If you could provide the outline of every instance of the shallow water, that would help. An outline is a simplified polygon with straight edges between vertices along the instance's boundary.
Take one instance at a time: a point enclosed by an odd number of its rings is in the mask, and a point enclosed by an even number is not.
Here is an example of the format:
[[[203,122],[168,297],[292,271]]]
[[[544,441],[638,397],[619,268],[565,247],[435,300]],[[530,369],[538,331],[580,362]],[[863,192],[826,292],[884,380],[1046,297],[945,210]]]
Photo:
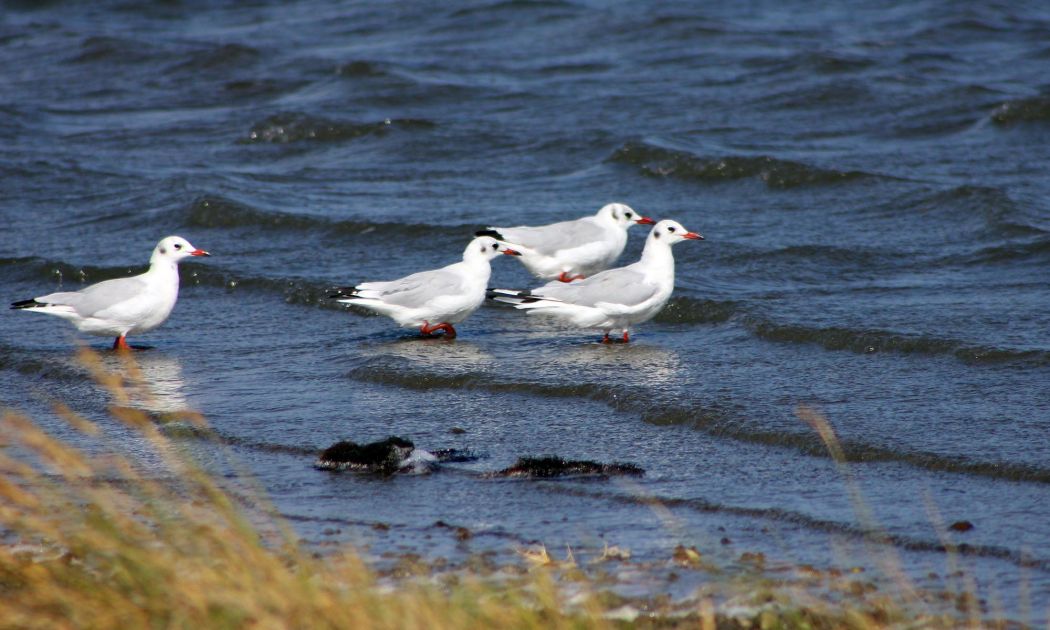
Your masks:
[[[850,8],[682,3],[475,2],[457,8],[408,2],[374,8],[319,1],[255,2],[219,8],[207,3],[9,3],[0,17],[1,112],[0,141],[0,288],[10,301],[141,271],[156,240],[176,232],[215,256],[184,264],[180,302],[166,326],[132,341],[153,347],[138,354],[156,412],[199,409],[307,540],[350,539],[375,554],[412,549],[453,558],[543,541],[551,548],[621,545],[640,558],[663,558],[677,542],[702,545],[729,558],[757,549],[783,561],[846,565],[858,563],[865,523],[820,439],[794,413],[801,403],[823,411],[840,437],[866,504],[914,579],[948,572],[944,524],[969,519],[975,530],[949,536],[995,607],[1015,619],[1045,621],[1050,590],[1050,201],[1049,10],[1040,3],[885,2]],[[475,228],[545,222],[591,213],[609,201],[623,201],[650,216],[674,218],[708,239],[676,245],[677,285],[673,302],[626,345],[600,346],[595,332],[567,330],[499,306],[485,306],[459,328],[459,339],[420,341],[390,323],[325,301],[328,286],[393,277],[455,261]],[[74,363],[74,334],[60,321],[10,310],[0,320],[0,401],[54,426],[48,400],[62,400],[91,417],[104,418],[107,399]],[[310,467],[317,450],[339,440],[372,441],[395,434],[423,448],[469,448],[480,457],[433,474],[385,478],[319,472]],[[634,462],[648,472],[642,479],[533,481],[486,478],[521,455]],[[494,261],[493,285],[524,288],[533,282],[514,260]],[[623,261],[638,257],[645,228],[634,228]],[[468,527],[476,536],[463,544],[436,521]]]

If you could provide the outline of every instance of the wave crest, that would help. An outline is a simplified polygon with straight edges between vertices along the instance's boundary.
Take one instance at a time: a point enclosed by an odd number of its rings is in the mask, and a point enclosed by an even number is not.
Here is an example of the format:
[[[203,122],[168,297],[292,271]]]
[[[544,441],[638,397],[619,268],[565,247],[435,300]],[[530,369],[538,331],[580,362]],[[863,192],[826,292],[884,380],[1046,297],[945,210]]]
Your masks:
[[[1043,350],[1021,350],[969,345],[959,340],[922,335],[903,334],[880,330],[857,330],[840,327],[816,327],[793,324],[779,324],[752,317],[745,324],[752,334],[768,341],[784,343],[813,344],[819,345],[828,350],[844,350],[862,354],[881,352],[891,352],[904,354],[951,355],[965,363],[972,364],[1017,363],[1035,366],[1050,366],[1050,352]]]
[[[748,443],[793,449],[805,455],[825,458],[830,456],[819,436],[808,432],[761,429],[741,418],[737,412],[727,406],[711,402],[685,407],[664,404],[647,396],[624,395],[623,387],[615,389],[591,383],[562,384],[497,379],[479,372],[468,372],[455,374],[431,372],[374,359],[351,371],[350,378],[360,381],[415,390],[474,389],[495,393],[508,393],[553,398],[574,398],[595,400],[617,411],[641,414],[643,421],[656,425],[686,426],[716,437]],[[1050,483],[1050,469],[1030,465],[993,461],[977,461],[928,452],[910,451],[854,440],[843,440],[840,445],[847,460],[855,462],[899,462],[929,470],[1038,483]]]
[[[654,321],[662,323],[681,324],[713,324],[728,321],[738,309],[737,302],[729,301],[701,300],[685,297],[675,297],[668,301],[667,305],[654,317]]]
[[[368,135],[383,135],[394,129],[429,129],[435,126],[432,122],[421,119],[387,119],[375,122],[359,123],[332,120],[300,113],[280,113],[272,116],[254,125],[246,138],[240,142],[248,144],[261,143],[271,143],[280,144],[304,141],[331,142],[345,141]]]
[[[991,115],[992,122],[1003,126],[1007,126],[1019,123],[1040,122],[1050,122],[1050,96],[1043,95],[1034,97],[1006,101],[995,108]]]
[[[728,181],[749,178],[758,178],[771,188],[792,188],[802,186],[829,185],[873,176],[860,171],[844,171],[814,167],[802,163],[765,156],[732,156],[716,158],[701,157],[685,151],[660,147],[642,142],[628,142],[615,151],[607,160],[612,162],[636,167],[641,174],[652,177],[668,178],[689,181],[709,182]]]

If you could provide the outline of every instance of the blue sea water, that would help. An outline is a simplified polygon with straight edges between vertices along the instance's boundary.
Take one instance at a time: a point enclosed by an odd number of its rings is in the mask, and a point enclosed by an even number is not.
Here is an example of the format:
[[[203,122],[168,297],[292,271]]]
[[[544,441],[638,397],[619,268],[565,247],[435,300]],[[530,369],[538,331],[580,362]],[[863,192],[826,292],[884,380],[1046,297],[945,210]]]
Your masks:
[[[1050,593],[1050,123],[1050,8],[1039,2],[724,3],[527,1],[371,4],[322,1],[186,2],[6,2],[0,15],[0,289],[12,301],[141,271],[156,240],[175,232],[214,255],[184,265],[180,301],[166,326],[133,341],[151,346],[135,356],[152,391],[151,411],[198,410],[308,543],[348,540],[374,556],[410,550],[457,559],[488,550],[511,560],[520,546],[628,547],[636,559],[659,560],[681,542],[733,561],[745,549],[785,562],[832,566],[873,565],[847,479],[814,431],[796,416],[800,404],[823,412],[841,440],[851,476],[882,533],[879,553],[895,554],[915,582],[935,588],[956,560],[975,578],[989,613],[1045,624]],[[490,304],[462,324],[456,341],[415,339],[386,319],[348,310],[324,298],[327,287],[395,277],[454,262],[474,230],[489,225],[541,224],[589,214],[612,200],[703,233],[706,241],[677,245],[676,296],[628,345],[599,346],[597,333],[560,328]],[[77,367],[73,330],[58,320],[7,310],[0,319],[0,402],[62,432],[48,401],[57,399],[104,423],[109,399]],[[316,471],[315,453],[337,440],[372,441],[399,434],[425,449],[460,448],[478,455],[434,474],[382,478]],[[639,464],[647,475],[631,480],[501,480],[485,476],[525,455],[545,455]],[[535,282],[509,257],[494,262],[493,285],[525,288]],[[645,228],[634,228],[622,261],[638,257]],[[439,520],[474,532],[464,544]],[[957,519],[975,524],[969,533],[946,530]],[[187,445],[207,461],[213,444]]]

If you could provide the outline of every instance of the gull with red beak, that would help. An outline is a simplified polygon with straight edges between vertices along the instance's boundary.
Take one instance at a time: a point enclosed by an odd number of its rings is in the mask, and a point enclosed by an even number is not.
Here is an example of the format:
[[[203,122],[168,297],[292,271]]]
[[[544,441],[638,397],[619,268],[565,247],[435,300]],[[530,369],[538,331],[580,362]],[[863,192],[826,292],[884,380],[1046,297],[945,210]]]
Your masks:
[[[493,227],[477,232],[477,236],[489,235],[512,244],[521,252],[521,261],[533,275],[542,279],[568,282],[588,276],[608,268],[621,254],[627,242],[627,229],[636,224],[653,224],[653,219],[641,215],[625,204],[610,203],[599,210],[595,215],[541,226]]]
[[[457,336],[453,324],[463,321],[483,303],[491,271],[490,260],[501,254],[519,256],[518,252],[493,237],[475,237],[464,251],[462,261],[438,269],[419,272],[396,280],[381,282],[365,282],[352,287],[339,288],[329,293],[329,297],[343,303],[359,306],[389,317],[405,328],[418,328],[423,336],[430,336],[437,331],[444,331],[444,338],[451,339]]]
[[[655,225],[649,235],[639,261],[628,266],[607,270],[580,281],[567,284],[552,282],[532,291],[492,290],[492,296],[497,301],[508,303],[532,313],[552,315],[578,327],[604,330],[603,343],[610,343],[609,332],[615,329],[622,331],[622,341],[629,342],[629,327],[648,320],[655,316],[669,299],[674,287],[674,261],[671,246],[684,240],[703,240],[703,235],[687,230],[674,220],[663,220]]]
[[[178,264],[182,259],[193,256],[210,256],[208,252],[196,248],[180,236],[170,236],[161,240],[153,250],[149,270],[140,275],[104,281],[74,292],[58,292],[13,303],[10,308],[53,315],[69,321],[80,331],[96,336],[115,337],[113,349],[129,350],[125,335],[147,332],[161,325],[168,317],[177,302],[179,286]]]

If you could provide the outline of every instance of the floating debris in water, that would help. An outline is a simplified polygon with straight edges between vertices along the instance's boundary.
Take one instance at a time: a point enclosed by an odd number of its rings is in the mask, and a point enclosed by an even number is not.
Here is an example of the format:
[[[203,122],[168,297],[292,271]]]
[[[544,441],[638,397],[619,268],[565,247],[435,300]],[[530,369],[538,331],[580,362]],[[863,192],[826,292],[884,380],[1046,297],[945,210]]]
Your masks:
[[[644,474],[644,470],[636,465],[625,463],[602,464],[598,462],[583,460],[568,460],[555,456],[546,456],[538,458],[520,457],[514,465],[491,474],[492,476],[515,477],[549,478],[565,476],[593,475],[600,476],[617,476],[628,475],[639,476]]]
[[[948,528],[957,532],[967,532],[973,530],[975,527],[971,521],[965,520],[961,520],[953,523]]]

